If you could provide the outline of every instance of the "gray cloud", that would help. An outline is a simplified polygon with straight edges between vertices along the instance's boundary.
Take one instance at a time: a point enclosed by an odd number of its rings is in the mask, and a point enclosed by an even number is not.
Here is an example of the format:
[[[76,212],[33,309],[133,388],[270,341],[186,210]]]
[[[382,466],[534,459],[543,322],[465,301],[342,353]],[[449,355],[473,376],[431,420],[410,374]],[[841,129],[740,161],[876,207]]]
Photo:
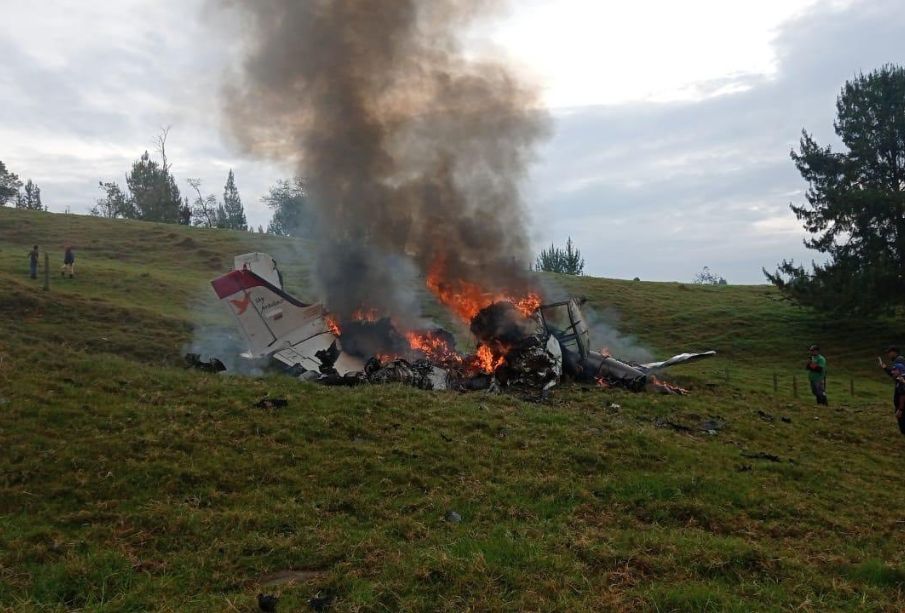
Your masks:
[[[801,200],[804,186],[787,155],[804,126],[824,142],[833,142],[834,99],[845,80],[888,62],[904,63],[905,6],[895,0],[862,0],[843,10],[825,3],[781,27],[774,42],[779,70],[771,76],[739,74],[695,86],[696,91],[712,95],[700,102],[644,103],[556,111],[555,135],[545,147],[525,191],[531,203],[536,246],[573,236],[586,257],[588,273],[609,276],[688,280],[706,264],[733,282],[761,282],[760,266],[770,267],[784,257],[811,259],[787,203]],[[257,201],[268,185],[292,169],[245,159],[224,136],[216,99],[237,39],[229,38],[233,29],[203,8],[204,0],[121,0],[115,3],[80,0],[49,0],[38,3],[13,2],[5,14],[8,31],[0,38],[0,158],[17,173],[37,180],[51,209],[86,212],[97,196],[97,180],[121,180],[133,160],[152,143],[158,127],[171,124],[170,151],[181,188],[188,177],[202,177],[209,192],[220,193],[228,168],[234,167],[252,223],[266,223],[270,213]]]
[[[891,0],[855,3],[846,10],[822,6],[783,26],[774,41],[779,66],[774,76],[739,75],[699,86],[698,90],[737,91],[696,102],[650,103],[566,110],[558,113],[556,137],[547,146],[533,186],[538,245],[573,237],[584,253],[590,274],[657,280],[689,280],[706,264],[734,282],[762,282],[761,266],[771,268],[785,256],[809,261],[813,255],[801,246],[802,234],[788,208],[789,201],[802,201],[805,186],[787,156],[805,127],[823,142],[837,142],[832,131],[835,97],[846,79],[889,62],[901,64],[905,56],[900,40],[905,30],[905,6]]]
[[[221,137],[218,96],[230,45],[202,12],[202,0],[148,2],[141,0],[125,0],[115,3],[51,0],[8,12],[8,22],[24,31],[0,38],[0,91],[4,91],[0,112],[0,159],[21,176],[32,178],[42,187],[43,200],[55,211],[87,212],[98,196],[98,180],[124,181],[125,172],[145,149],[153,150],[154,138],[162,126],[173,126],[167,148],[182,192],[189,194],[186,178],[201,177],[207,191],[220,194],[229,168],[235,169],[251,223],[266,223],[270,214],[258,199],[273,180],[289,172],[285,169],[242,158]]]

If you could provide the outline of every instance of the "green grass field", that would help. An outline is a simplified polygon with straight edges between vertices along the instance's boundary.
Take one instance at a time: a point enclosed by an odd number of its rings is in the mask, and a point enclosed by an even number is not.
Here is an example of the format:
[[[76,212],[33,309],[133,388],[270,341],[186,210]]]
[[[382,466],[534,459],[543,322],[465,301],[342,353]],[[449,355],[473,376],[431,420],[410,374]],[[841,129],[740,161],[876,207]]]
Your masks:
[[[900,322],[829,321],[785,303],[767,286],[718,287],[576,278],[545,279],[586,297],[599,313],[618,311],[622,328],[662,358],[684,350],[717,349],[719,358],[674,369],[672,378],[693,391],[685,398],[562,386],[546,404],[527,403],[506,395],[431,393],[395,386],[348,389],[322,388],[277,375],[254,378],[209,375],[181,368],[181,356],[197,325],[230,328],[207,285],[240,252],[262,249],[279,257],[291,291],[311,300],[307,246],[268,236],[0,209],[0,609],[12,611],[256,611],[258,592],[279,594],[279,611],[302,611],[318,593],[340,611],[591,610],[712,611],[791,610],[905,610],[905,443],[892,418],[890,385],[873,360],[888,342],[905,338]],[[822,344],[830,365],[830,408],[816,407],[809,396],[802,363],[810,342]],[[52,253],[51,289],[27,278],[27,252],[34,242]],[[63,248],[69,242],[77,247],[77,279],[58,278]],[[287,408],[268,410],[253,406],[265,396],[287,398]],[[706,419],[726,423],[715,435],[704,431]],[[458,523],[445,520],[451,510],[462,516]],[[793,397],[792,376],[797,374],[799,397]]]

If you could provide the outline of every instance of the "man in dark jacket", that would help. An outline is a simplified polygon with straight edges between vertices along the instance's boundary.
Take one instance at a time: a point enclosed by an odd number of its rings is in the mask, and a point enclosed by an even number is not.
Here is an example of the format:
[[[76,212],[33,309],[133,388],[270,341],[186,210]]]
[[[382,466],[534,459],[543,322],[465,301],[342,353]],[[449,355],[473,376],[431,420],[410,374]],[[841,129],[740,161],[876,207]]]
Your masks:
[[[68,273],[69,279],[73,278],[74,274],[74,264],[75,258],[72,246],[67,246],[64,256],[64,265],[61,271],[61,277]]]
[[[905,435],[905,358],[899,352],[898,347],[894,346],[890,346],[887,350],[886,354],[891,363],[887,365],[884,363],[882,358],[878,358],[879,364],[884,370],[894,381],[894,390],[893,401],[895,414],[901,434]]]
[[[826,391],[827,361],[820,353],[818,345],[813,345],[809,348],[810,358],[806,363],[811,390],[815,397],[818,404],[823,405],[828,405],[828,401]]]

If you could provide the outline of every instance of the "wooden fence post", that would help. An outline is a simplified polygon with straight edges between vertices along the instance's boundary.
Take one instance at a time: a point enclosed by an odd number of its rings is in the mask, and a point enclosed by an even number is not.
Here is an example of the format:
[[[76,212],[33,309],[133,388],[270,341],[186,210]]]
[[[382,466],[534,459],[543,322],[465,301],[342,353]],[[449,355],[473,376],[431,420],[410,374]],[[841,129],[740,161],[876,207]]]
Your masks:
[[[44,266],[44,279],[43,290],[48,292],[49,288],[49,254],[45,251]]]
[[[797,375],[793,375],[792,379],[793,389],[793,396],[794,398],[798,398],[798,390],[797,379]]]
[[[778,375],[774,371],[773,376],[773,385],[774,393],[778,393]]]

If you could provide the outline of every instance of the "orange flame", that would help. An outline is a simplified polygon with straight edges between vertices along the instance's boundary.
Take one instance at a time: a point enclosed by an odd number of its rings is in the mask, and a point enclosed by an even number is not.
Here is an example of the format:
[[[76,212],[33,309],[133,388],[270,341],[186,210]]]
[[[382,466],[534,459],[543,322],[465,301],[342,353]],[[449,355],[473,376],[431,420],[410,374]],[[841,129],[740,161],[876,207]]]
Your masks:
[[[353,321],[367,322],[372,323],[377,322],[380,318],[378,311],[374,308],[360,308],[353,312],[352,317]]]
[[[405,336],[411,348],[422,353],[430,360],[434,362],[442,362],[452,360],[456,362],[461,362],[462,358],[449,344],[447,339],[430,331],[425,332],[407,332]]]
[[[464,321],[469,322],[484,308],[498,302],[510,302],[528,318],[539,308],[541,302],[540,296],[532,292],[522,297],[514,297],[503,293],[487,292],[475,283],[461,279],[444,280],[445,269],[442,260],[438,260],[432,268],[427,278],[427,287],[441,303],[451,310]]]
[[[341,334],[341,329],[338,322],[334,316],[329,314],[325,316],[325,320],[328,328],[333,334],[335,336],[339,337]]]
[[[688,394],[688,390],[661,380],[652,375],[648,375],[648,384],[657,390],[664,393],[679,395],[684,395]]]
[[[478,366],[484,373],[491,374],[497,370],[505,361],[505,356],[496,356],[490,347],[486,345],[481,345],[477,350],[475,356]]]

